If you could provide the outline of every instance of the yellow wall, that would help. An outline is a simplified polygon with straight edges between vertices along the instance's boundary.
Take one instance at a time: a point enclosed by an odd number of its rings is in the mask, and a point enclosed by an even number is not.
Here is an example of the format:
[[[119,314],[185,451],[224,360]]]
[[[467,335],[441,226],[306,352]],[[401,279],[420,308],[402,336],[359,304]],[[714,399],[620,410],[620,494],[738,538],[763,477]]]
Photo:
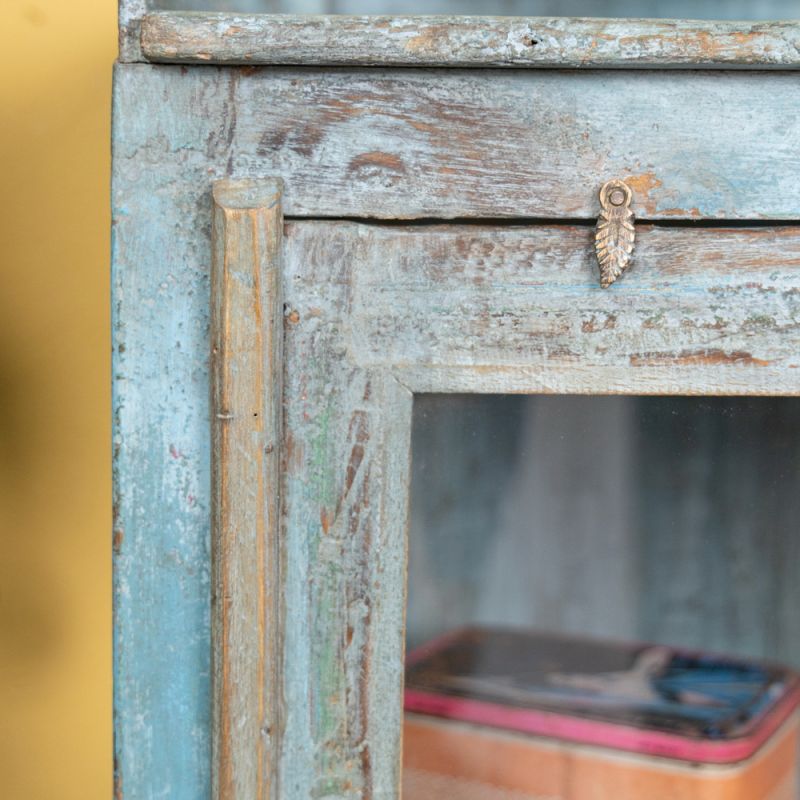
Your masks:
[[[0,0],[0,164],[0,460],[0,796],[5,800],[90,800],[111,797],[110,551],[108,261],[109,120],[111,69],[116,49],[115,0]]]

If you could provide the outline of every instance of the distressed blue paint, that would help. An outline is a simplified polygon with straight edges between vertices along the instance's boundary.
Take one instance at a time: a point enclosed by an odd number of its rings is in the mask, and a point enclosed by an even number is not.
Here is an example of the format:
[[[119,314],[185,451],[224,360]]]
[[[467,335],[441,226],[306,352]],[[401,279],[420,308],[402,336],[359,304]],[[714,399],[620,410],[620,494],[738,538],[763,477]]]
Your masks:
[[[170,171],[193,192],[220,176],[277,175],[286,181],[286,216],[462,217],[597,217],[597,187],[610,176],[623,177],[634,192],[633,207],[638,219],[796,219],[800,213],[795,176],[800,140],[800,87],[793,73],[614,70],[596,71],[514,70],[477,73],[459,70],[330,71],[266,68],[245,71],[235,68],[128,65],[128,90],[132,95],[125,139],[139,151],[127,174],[176,199],[176,225],[181,211],[190,218],[198,211],[174,186],[146,174],[155,169]]]
[[[552,191],[544,192],[536,181],[515,184],[516,172],[496,161],[480,173],[437,188],[426,169],[409,169],[401,184],[384,184],[384,175],[344,178],[350,160],[383,146],[409,160],[419,153],[422,167],[446,157],[445,144],[388,113],[394,107],[360,108],[361,129],[331,121],[320,143],[292,142],[291,134],[314,122],[315,105],[297,98],[323,96],[322,83],[339,92],[369,91],[370,81],[389,81],[386,75],[292,70],[230,70],[129,65],[118,68],[115,93],[114,242],[114,391],[116,468],[115,653],[116,752],[122,797],[203,800],[209,796],[210,733],[208,341],[211,185],[230,170],[239,175],[276,174],[288,178],[287,209],[294,214],[420,213],[483,214],[518,212],[517,198],[528,202],[525,212],[564,214],[563,192],[573,192],[569,214],[596,215],[597,171],[655,173],[651,199],[655,210],[681,206],[712,215],[725,208],[739,215],[798,216],[795,174],[798,128],[789,124],[764,141],[738,143],[739,131],[728,133],[726,153],[745,152],[719,168],[722,175],[750,174],[751,186],[707,186],[692,169],[683,132],[690,121],[668,117],[686,91],[695,109],[703,92],[745,99],[790,121],[798,85],[792,75],[770,76],[770,86],[782,93],[773,106],[761,75],[568,75],[559,72],[476,77],[463,73],[404,72],[383,86],[417,103],[408,114],[423,114],[428,100],[444,104],[475,96],[465,111],[474,114],[500,103],[519,136],[538,136],[545,147],[506,152],[549,177]],[[292,618],[285,649],[288,707],[285,759],[297,767],[314,763],[309,728],[315,652],[312,637],[315,609],[306,588],[319,518],[303,511],[317,498],[305,485],[315,477],[311,469],[287,479],[288,514],[296,513],[288,532],[287,607]],[[603,124],[617,87],[636,102],[640,138],[623,136]],[[310,771],[295,768],[285,789],[303,798],[314,782]],[[494,204],[492,169],[503,192],[506,181],[521,192],[504,209]],[[564,133],[578,117],[591,135],[581,151]],[[792,191],[777,191],[765,166],[771,156],[780,156],[782,180]],[[345,445],[330,432],[320,433],[321,456]],[[663,119],[658,135],[645,129],[646,114]],[[302,117],[280,143],[280,124]],[[667,94],[674,106],[653,109],[651,101]],[[711,158],[711,145],[698,140],[697,153]],[[289,390],[300,396],[299,378],[290,375]],[[300,411],[290,411],[289,422],[301,429]],[[744,120],[745,111],[736,105],[730,118]],[[766,130],[773,122],[761,119],[752,130]],[[477,150],[480,159],[493,159],[493,152]],[[562,159],[548,168],[554,148]],[[638,164],[631,153],[651,153]],[[307,367],[319,376],[323,367],[312,363]],[[593,97],[599,112],[585,105]],[[538,105],[521,104],[534,95]]]
[[[208,298],[208,240],[210,200],[196,185],[176,188],[156,166],[136,156],[136,147],[148,120],[131,104],[118,76],[115,106],[115,140],[113,281],[115,502],[115,715],[118,792],[126,798],[160,798],[201,800],[209,795],[210,734],[209,557]]]

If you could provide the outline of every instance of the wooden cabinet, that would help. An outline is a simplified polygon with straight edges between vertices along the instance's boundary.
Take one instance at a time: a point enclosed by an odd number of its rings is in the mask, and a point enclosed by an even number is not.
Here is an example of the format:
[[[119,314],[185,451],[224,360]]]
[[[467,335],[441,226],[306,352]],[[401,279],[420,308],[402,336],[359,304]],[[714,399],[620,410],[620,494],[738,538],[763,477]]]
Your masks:
[[[117,797],[124,798],[394,798],[399,795],[411,402],[417,393],[798,395],[800,386],[800,30],[798,24],[495,18],[302,18],[147,11],[141,0],[122,2],[122,57],[115,74],[114,135],[115,624]],[[613,177],[628,183],[637,220],[633,266],[611,288],[600,289],[593,242],[600,186]]]

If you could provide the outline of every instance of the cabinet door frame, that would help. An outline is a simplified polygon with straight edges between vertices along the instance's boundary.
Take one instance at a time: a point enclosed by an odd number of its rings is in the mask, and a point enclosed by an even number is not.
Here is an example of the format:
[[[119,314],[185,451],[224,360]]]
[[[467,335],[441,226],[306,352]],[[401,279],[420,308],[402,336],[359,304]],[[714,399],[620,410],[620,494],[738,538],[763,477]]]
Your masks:
[[[222,181],[214,187],[214,438],[215,668],[215,797],[399,797],[412,401],[415,393],[800,394],[796,337],[785,334],[800,309],[800,228],[792,226],[721,229],[645,226],[639,238],[639,264],[616,287],[603,291],[596,280],[590,225],[411,225],[315,220],[282,222],[279,179]]]

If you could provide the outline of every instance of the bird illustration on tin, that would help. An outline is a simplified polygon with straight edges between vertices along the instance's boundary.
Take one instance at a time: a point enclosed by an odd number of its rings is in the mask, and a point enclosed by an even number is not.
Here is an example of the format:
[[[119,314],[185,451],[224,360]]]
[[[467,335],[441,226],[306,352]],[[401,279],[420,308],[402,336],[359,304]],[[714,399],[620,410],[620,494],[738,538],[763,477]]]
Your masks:
[[[621,180],[613,179],[605,183],[600,191],[600,201],[602,209],[598,219],[595,237],[595,248],[600,270],[600,282],[602,288],[607,288],[617,280],[630,265],[635,240],[634,215],[630,208],[632,197],[631,189]]]

